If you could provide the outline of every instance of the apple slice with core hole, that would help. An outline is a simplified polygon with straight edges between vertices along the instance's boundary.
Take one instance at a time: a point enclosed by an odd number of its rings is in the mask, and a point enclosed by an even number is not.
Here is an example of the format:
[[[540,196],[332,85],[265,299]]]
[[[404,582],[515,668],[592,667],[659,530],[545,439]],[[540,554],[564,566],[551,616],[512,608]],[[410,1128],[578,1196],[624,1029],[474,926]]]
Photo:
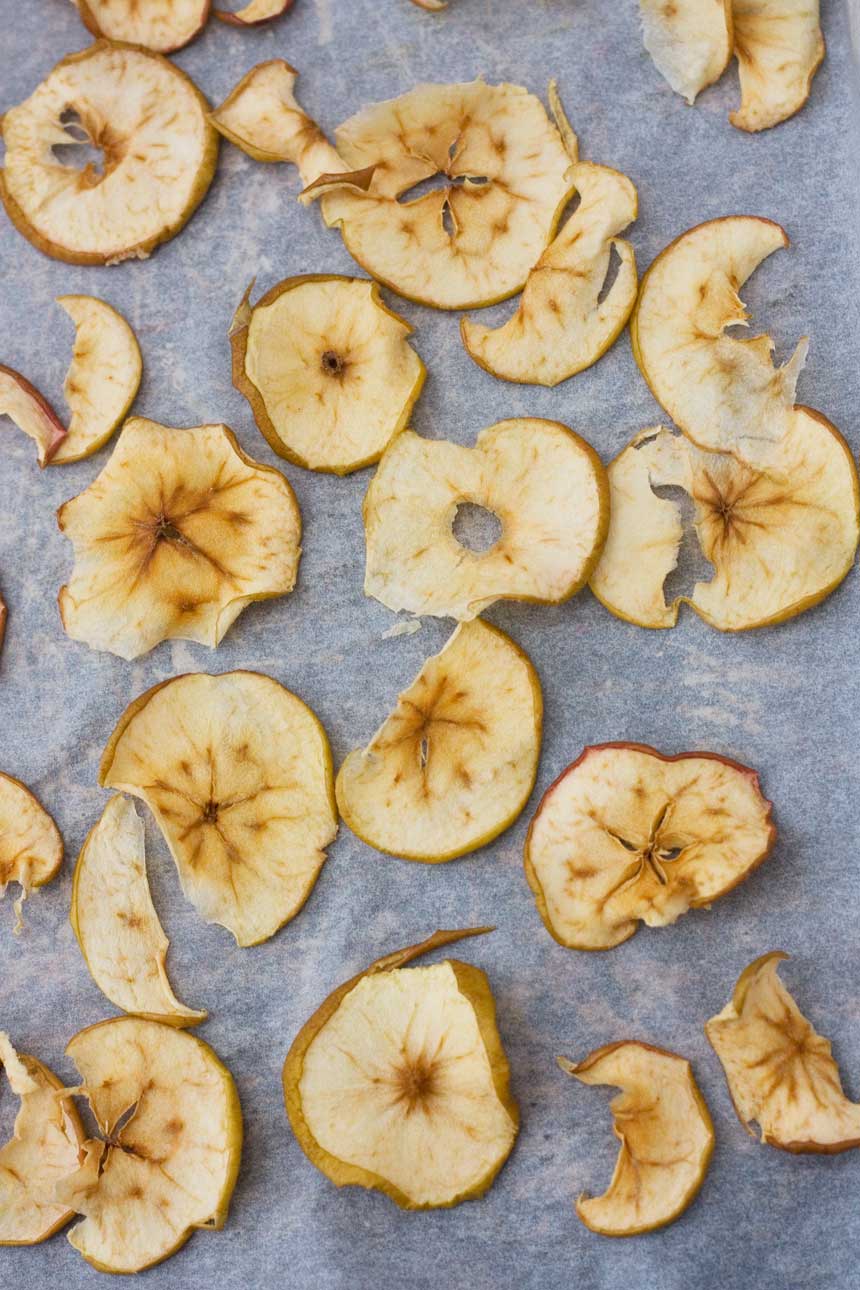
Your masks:
[[[56,454],[67,435],[67,431],[51,406],[29,381],[13,369],[0,365],[0,417],[7,417],[36,443],[39,465],[44,468]]]
[[[158,53],[168,54],[186,45],[201,32],[209,16],[211,0],[148,0],[142,5],[139,0],[74,0],[84,24],[95,37],[130,43]]]
[[[286,13],[292,6],[294,0],[252,0],[238,10],[234,11],[215,9],[214,13],[216,18],[231,25],[242,27],[260,26]]]
[[[18,780],[0,771],[0,898],[4,895],[9,883],[16,883],[20,888],[20,896],[15,903],[16,931],[21,929],[21,907],[30,892],[48,883],[59,871],[63,858],[63,841],[54,821],[32,793]]]
[[[647,0],[638,0],[645,47],[659,71],[674,91],[684,97],[690,105],[702,90],[720,78],[732,56],[732,0]]]
[[[808,99],[813,78],[825,55],[825,45],[820,25],[819,0],[732,0],[734,28],[734,51],[737,56],[741,91],[741,107],[729,115],[731,123],[744,131],[760,131],[776,125],[798,112]]]
[[[298,168],[303,184],[309,185],[324,172],[343,171],[347,168],[321,130],[299,105],[293,92],[298,72],[282,59],[274,59],[254,66],[239,82],[224,101],[209,117],[211,124],[227,139],[257,161],[272,163],[290,162]]]

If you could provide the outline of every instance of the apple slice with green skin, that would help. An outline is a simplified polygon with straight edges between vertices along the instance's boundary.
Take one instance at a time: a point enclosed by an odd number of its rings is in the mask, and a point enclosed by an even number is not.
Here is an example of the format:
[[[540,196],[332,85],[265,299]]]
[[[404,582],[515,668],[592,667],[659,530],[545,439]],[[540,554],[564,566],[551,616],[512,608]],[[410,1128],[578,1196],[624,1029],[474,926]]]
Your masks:
[[[20,896],[15,903],[16,931],[21,929],[21,906],[31,891],[48,883],[59,871],[63,858],[63,841],[55,822],[26,786],[15,778],[0,772],[0,898],[4,895],[9,884],[16,883],[20,888]]]
[[[252,0],[237,11],[214,10],[215,17],[226,23],[241,27],[249,27],[260,26],[282,15],[291,9],[294,0]]]
[[[0,364],[0,417],[7,417],[21,430],[36,443],[39,464],[42,468],[49,463],[59,450],[67,434],[67,430],[50,405],[32,384],[18,372]]]
[[[137,0],[73,0],[87,29],[96,37],[133,44],[157,53],[166,54],[185,46],[201,32],[209,17],[211,0],[147,0],[143,5]]]
[[[193,1025],[205,1020],[207,1013],[186,1008],[174,995],[167,976],[166,959],[169,944],[154,908],[147,880],[143,824],[130,801],[118,794],[108,802],[100,819],[87,836],[76,865],[73,884],[70,917],[83,957],[95,982],[111,1002],[124,1011],[181,1027]]]
[[[509,1090],[509,1068],[496,1025],[494,1000],[485,974],[473,966],[451,959],[418,969],[405,967],[419,956],[491,928],[438,932],[420,944],[385,956],[336,990],[301,1029],[288,1054],[283,1071],[285,1105],[294,1132],[306,1156],[337,1186],[356,1185],[379,1190],[407,1210],[449,1207],[485,1194],[511,1151],[519,1128],[519,1112]]]
[[[638,0],[645,47],[657,68],[673,90],[692,104],[701,91],[719,79],[732,57],[732,0],[674,0],[668,4],[663,0]]]
[[[732,1100],[739,1118],[751,1135],[750,1122],[758,1122],[762,1142],[793,1153],[817,1153],[832,1154],[860,1146],[860,1105],[849,1100],[843,1092],[838,1066],[833,1058],[830,1041],[818,1034],[801,1012],[778,976],[779,963],[789,955],[775,950],[756,959],[741,973],[728,1005],[705,1024],[705,1033],[723,1066]]]
[[[0,1061],[10,1089],[20,1100],[12,1136],[0,1149],[0,1246],[36,1244],[50,1237],[74,1216],[74,1211],[53,1201],[53,1191],[58,1182],[77,1170],[82,1160],[83,1128],[71,1097],[60,1096],[64,1086],[49,1069],[32,1057],[16,1053],[7,1035],[0,1031]]]
[[[734,25],[734,52],[738,61],[742,106],[730,114],[730,122],[739,129],[752,132],[767,129],[787,119],[800,110],[808,99],[813,78],[825,55],[825,44],[820,25],[819,0],[731,0]]]
[[[578,1064],[559,1057],[561,1069],[587,1085],[613,1085],[622,1091],[611,1101],[614,1134],[622,1143],[608,1190],[599,1197],[580,1196],[575,1205],[578,1216],[589,1229],[605,1236],[622,1237],[645,1233],[667,1225],[684,1212],[700,1190],[713,1152],[714,1134],[711,1118],[688,1061],[671,1052],[636,1041],[623,1041],[597,1049]]]

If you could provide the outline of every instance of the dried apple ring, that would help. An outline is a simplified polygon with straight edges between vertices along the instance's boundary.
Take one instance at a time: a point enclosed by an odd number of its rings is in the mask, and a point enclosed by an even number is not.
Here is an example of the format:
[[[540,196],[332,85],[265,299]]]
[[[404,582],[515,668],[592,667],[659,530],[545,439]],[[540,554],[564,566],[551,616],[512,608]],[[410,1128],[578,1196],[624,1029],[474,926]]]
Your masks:
[[[732,57],[732,0],[657,0],[639,0],[644,45],[657,68],[673,90],[692,104],[701,91],[719,79]]]
[[[789,118],[801,109],[808,99],[813,78],[825,55],[825,45],[820,25],[819,0],[732,0],[734,31],[734,52],[737,57],[741,92],[741,107],[730,114],[731,123],[744,131],[757,131],[769,128]]]
[[[17,931],[21,926],[21,906],[31,891],[48,883],[58,872],[63,860],[63,840],[52,818],[26,786],[13,777],[0,772],[0,898],[10,883],[20,886],[20,895],[15,905]]]
[[[73,0],[87,29],[96,37],[135,44],[151,51],[164,54],[172,52],[186,45],[201,32],[209,16],[211,0],[145,0],[145,4],[137,0]]]

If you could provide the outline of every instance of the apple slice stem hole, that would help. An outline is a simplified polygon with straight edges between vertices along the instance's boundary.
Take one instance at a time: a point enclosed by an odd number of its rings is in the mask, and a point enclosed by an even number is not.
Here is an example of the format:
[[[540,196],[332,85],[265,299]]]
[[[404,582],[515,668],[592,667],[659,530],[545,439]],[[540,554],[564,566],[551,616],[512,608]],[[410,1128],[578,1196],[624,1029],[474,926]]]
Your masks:
[[[711,582],[715,573],[714,566],[708,561],[702,551],[695,525],[696,513],[695,503],[684,488],[676,485],[652,486],[652,490],[656,496],[670,501],[678,507],[683,528],[683,536],[679,547],[675,566],[668,574],[663,585],[663,592],[666,603],[671,605],[677,598],[691,596],[697,584]]]
[[[484,554],[493,548],[501,538],[503,529],[502,522],[494,512],[477,504],[469,502],[463,502],[457,505],[452,524],[452,533],[461,546],[476,554]]]
[[[104,174],[105,164],[105,153],[94,141],[83,123],[79,114],[75,109],[69,108],[60,115],[59,121],[69,138],[68,143],[57,143],[53,145],[51,151],[58,163],[65,167],[89,172],[101,178]]]

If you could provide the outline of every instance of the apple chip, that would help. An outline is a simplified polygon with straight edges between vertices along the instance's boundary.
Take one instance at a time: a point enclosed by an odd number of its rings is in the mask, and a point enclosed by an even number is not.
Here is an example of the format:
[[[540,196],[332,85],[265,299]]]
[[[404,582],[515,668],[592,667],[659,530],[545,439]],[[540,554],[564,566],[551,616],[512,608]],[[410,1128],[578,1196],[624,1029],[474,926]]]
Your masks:
[[[509,1069],[495,1021],[495,1005],[487,978],[481,970],[453,959],[419,969],[404,966],[429,951],[491,929],[438,932],[420,944],[383,957],[331,994],[298,1034],[285,1061],[283,1079],[286,1108],[293,1130],[305,1154],[336,1186],[357,1185],[382,1191],[404,1209],[449,1207],[484,1194],[509,1155],[519,1127],[519,1112],[509,1090]]]
[[[470,620],[500,598],[558,603],[572,596],[588,580],[600,555],[609,522],[607,482],[603,467],[591,446],[561,423],[535,418],[520,418],[499,422],[481,432],[473,449],[445,441],[428,441],[408,430],[399,435],[385,452],[366,495],[363,510],[367,550],[365,592],[393,610]],[[451,527],[461,504],[473,504],[492,512],[503,526],[499,540],[485,552],[473,551],[460,544]]]
[[[205,1020],[207,1013],[187,1008],[176,999],[166,974],[166,959],[169,943],[156,914],[147,881],[143,824],[130,801],[118,794],[109,801],[98,823],[91,829],[80,854],[74,874],[70,920],[86,963],[97,985],[112,1003],[127,1012],[179,1026],[189,1026]]]
[[[774,845],[776,830],[771,821],[771,803],[763,797],[755,771],[712,753],[693,753],[667,757],[644,745],[623,743],[589,746],[546,792],[531,823],[525,847],[525,872],[547,929],[560,944],[582,950],[610,949],[634,935],[641,921],[652,927],[669,925],[692,907],[710,906],[762,863]]]
[[[272,163],[291,162],[298,167],[303,184],[309,185],[324,172],[342,171],[346,168],[320,129],[302,109],[295,98],[294,87],[299,73],[282,59],[273,59],[255,66],[248,72],[209,118],[213,126],[227,139],[257,161]]]
[[[258,426],[274,452],[302,467],[343,475],[377,461],[388,443],[405,426],[425,380],[425,367],[407,340],[413,328],[383,303],[378,286],[369,280],[330,275],[307,275],[284,280],[251,307],[247,292],[230,329],[234,384],[248,399]]]
[[[53,1200],[54,1188],[61,1179],[75,1171],[80,1164],[83,1129],[71,1098],[61,1096],[62,1084],[51,1071],[32,1057],[16,1053],[7,1035],[0,1031],[0,1067],[4,1068],[10,1091],[20,1099],[12,1137],[0,1149],[0,1246],[36,1244],[48,1238],[73,1217],[73,1211]]]
[[[757,131],[769,128],[794,115],[805,103],[809,95],[812,80],[825,55],[825,45],[819,21],[819,0],[731,0],[734,20],[734,50],[738,61],[742,107],[730,114],[732,124],[745,131]]]
[[[0,772],[0,899],[10,883],[19,885],[20,895],[15,904],[16,932],[21,929],[21,906],[31,891],[48,883],[58,872],[63,860],[63,841],[54,821],[32,793],[17,779]]]
[[[89,1100],[102,1139],[92,1139],[86,1144],[87,1158],[79,1171],[61,1183],[57,1194],[84,1218],[69,1232],[69,1241],[97,1270],[120,1273],[138,1272],[176,1253],[197,1228],[220,1229],[225,1221],[240,1162],[242,1139],[242,1111],[231,1074],[208,1045],[186,1032],[140,1016],[105,1020],[78,1033],[66,1049],[83,1077],[82,1091]]]
[[[692,104],[699,93],[720,78],[732,56],[732,0],[638,0],[645,47],[657,68],[673,90]]]
[[[559,1058],[561,1069],[587,1085],[613,1085],[622,1091],[610,1102],[614,1132],[621,1145],[609,1187],[601,1197],[579,1196],[575,1212],[588,1228],[602,1235],[620,1237],[648,1232],[667,1225],[682,1214],[700,1190],[713,1152],[714,1134],[711,1118],[688,1061],[670,1052],[636,1041],[624,1041],[599,1048],[578,1064]]]
[[[504,380],[553,386],[595,363],[614,343],[630,316],[637,296],[637,275],[633,245],[617,237],[637,216],[637,190],[625,176],[610,168],[584,162],[573,165],[569,176],[580,198],[579,206],[530,272],[517,311],[503,326],[493,329],[468,319],[460,321],[464,347],[481,367]],[[619,258],[618,271],[608,291],[604,294],[613,248]]]
[[[299,911],[313,887],[337,828],[330,749],[322,724],[303,702],[271,678],[254,672],[233,672],[220,675],[188,674],[152,687],[129,706],[112,734],[100,763],[100,784],[139,796],[152,810],[174,857],[184,892],[206,920],[229,928],[239,945],[249,946],[267,939]]]
[[[169,53],[187,44],[196,37],[203,28],[209,16],[211,0],[145,0],[145,4],[137,0],[74,0],[85,26],[95,37],[131,43],[161,54]]]
[[[67,435],[66,429],[51,406],[27,379],[13,369],[0,365],[0,417],[7,417],[21,430],[36,443],[39,465],[43,467],[56,455]]]
[[[838,1067],[832,1056],[830,1041],[816,1032],[778,977],[778,964],[789,956],[776,950],[757,958],[741,973],[729,1004],[705,1025],[706,1035],[721,1061],[737,1114],[747,1128],[754,1120],[759,1126],[762,1142],[793,1153],[833,1153],[860,1146],[860,1105],[847,1099],[843,1091]]]
[[[645,627],[674,627],[682,603],[688,604],[709,623],[722,631],[738,631],[780,623],[819,603],[837,587],[853,565],[858,539],[858,478],[851,452],[840,433],[818,413],[798,406],[782,443],[778,468],[759,471],[728,454],[702,452],[683,436],[658,428],[641,432],[609,466],[612,518],[605,550],[590,585],[596,596],[617,616]],[[712,580],[697,582],[691,594],[666,602],[663,582],[675,567],[684,531],[678,506],[669,498],[656,495],[656,487],[680,487],[694,500],[696,533],[703,555],[715,567]]]
[[[76,562],[69,582],[59,593],[62,623],[69,637],[132,660],[166,639],[187,639],[215,647],[248,603],[289,593],[295,584],[300,553],[301,518],[292,489],[281,473],[244,455],[231,431],[223,424],[173,429],[139,417],[126,422],[111,458],[93,484],[58,510],[59,528],[73,543]]]
[[[114,264],[129,258],[143,258],[182,228],[206,194],[215,171],[219,136],[207,120],[208,104],[188,76],[167,59],[144,50],[99,40],[83,51],[62,59],[26,102],[9,109],[2,118],[6,165],[0,172],[0,197],[12,222],[39,250],[54,258],[80,264]],[[54,149],[79,148],[83,142],[103,151],[101,170],[89,163],[81,170]]]
[[[248,0],[250,1],[237,11],[214,10],[215,16],[222,21],[229,24],[243,27],[256,26],[266,23],[282,15],[292,7],[293,0]]]

